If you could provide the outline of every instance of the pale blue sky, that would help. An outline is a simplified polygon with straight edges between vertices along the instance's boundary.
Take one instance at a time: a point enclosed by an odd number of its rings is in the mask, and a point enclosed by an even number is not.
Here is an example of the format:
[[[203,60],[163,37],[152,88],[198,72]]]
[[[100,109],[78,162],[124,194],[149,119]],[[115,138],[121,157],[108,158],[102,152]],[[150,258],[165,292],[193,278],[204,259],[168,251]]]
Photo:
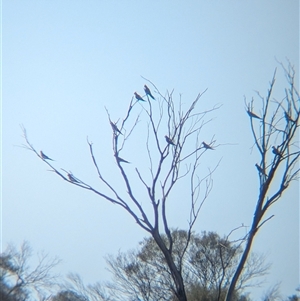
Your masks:
[[[246,1],[64,1],[51,0],[27,1],[2,0],[2,7],[2,83],[3,87],[2,98],[2,248],[10,241],[18,245],[26,238],[36,251],[43,249],[53,256],[58,255],[63,261],[59,268],[61,273],[78,272],[86,283],[109,279],[103,256],[134,247],[146,235],[125,212],[90,193],[68,184],[47,170],[47,166],[30,152],[15,146],[23,144],[19,124],[25,124],[32,145],[55,159],[57,166],[65,168],[96,185],[97,180],[89,155],[86,136],[91,139],[107,176],[114,179],[116,170],[111,151],[111,132],[104,106],[110,111],[112,119],[116,120],[124,115],[134,91],[143,93],[144,75],[163,91],[175,89],[174,96],[181,94],[185,104],[193,101],[197,94],[208,88],[201,102],[201,108],[208,108],[218,103],[224,106],[210,116],[215,119],[203,130],[203,140],[209,140],[214,134],[218,143],[232,143],[237,145],[222,147],[205,157],[204,168],[212,167],[222,158],[221,164],[214,176],[214,188],[195,227],[195,231],[212,230],[222,235],[243,223],[250,226],[258,189],[258,177],[254,165],[258,159],[257,153],[249,153],[253,142],[250,131],[249,121],[244,109],[244,94],[249,99],[258,91],[265,95],[275,67],[278,67],[278,86],[275,97],[282,99],[284,76],[276,60],[283,61],[288,58],[299,72],[299,1],[260,0]],[[282,295],[292,295],[299,282],[299,184],[295,182],[279,203],[275,204],[270,213],[276,216],[262,228],[255,241],[254,250],[266,253],[272,268],[264,286],[253,293],[256,297],[280,280]],[[184,204],[172,209],[171,219],[175,227],[186,228],[187,217],[182,215]],[[138,149],[128,151],[125,157],[140,167],[142,162],[137,162]],[[137,136],[136,145],[144,147]]]

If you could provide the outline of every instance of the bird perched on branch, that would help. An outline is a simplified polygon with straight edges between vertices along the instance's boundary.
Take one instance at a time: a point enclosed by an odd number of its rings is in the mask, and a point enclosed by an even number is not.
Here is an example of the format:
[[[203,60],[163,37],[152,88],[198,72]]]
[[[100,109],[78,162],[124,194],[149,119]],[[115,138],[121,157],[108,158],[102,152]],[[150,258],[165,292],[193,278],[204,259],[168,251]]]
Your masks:
[[[279,155],[277,156],[282,157],[282,153],[278,150],[279,149],[273,146],[272,147],[272,151],[275,155]]]
[[[290,116],[287,112],[284,112],[285,117],[287,122],[291,122],[294,123],[295,122]]]
[[[260,117],[251,111],[250,110],[249,108],[247,111],[247,112],[250,117],[253,118],[261,119],[261,117]]]
[[[171,138],[170,138],[166,135],[165,134],[165,138],[167,142],[167,143],[175,146],[175,144]]]
[[[43,160],[49,160],[54,161],[54,160],[50,158],[41,151],[40,150],[40,155]]]
[[[155,99],[152,94],[150,90],[146,84],[144,86],[144,90],[146,94],[147,95],[151,97],[153,99]]]
[[[258,171],[262,174],[266,176],[267,176],[267,175],[264,170],[265,169],[261,168],[257,163],[255,165]]]
[[[68,177],[71,182],[76,183],[80,183],[73,175],[72,173],[68,173]]]
[[[118,156],[116,156],[117,159],[119,163],[123,163],[121,162],[126,163],[130,164],[130,162]]]
[[[111,121],[110,122],[111,126],[114,132],[116,133],[116,132],[122,135],[123,135],[116,125],[116,124]]]
[[[145,101],[136,91],[134,94],[136,99],[140,101]]]
[[[212,150],[214,150],[214,148],[213,148],[209,145],[203,141],[202,143],[204,148]]]

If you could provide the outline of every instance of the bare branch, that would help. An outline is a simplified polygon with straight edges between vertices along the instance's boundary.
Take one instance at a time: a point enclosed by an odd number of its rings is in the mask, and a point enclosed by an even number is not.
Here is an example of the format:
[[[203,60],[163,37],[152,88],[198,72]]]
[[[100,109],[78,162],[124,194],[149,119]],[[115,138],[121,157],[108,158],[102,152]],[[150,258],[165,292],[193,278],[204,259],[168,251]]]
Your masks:
[[[55,173],[65,181],[96,194],[107,201],[120,206],[130,214],[139,226],[152,235],[167,263],[175,295],[180,300],[186,300],[183,280],[181,274],[184,254],[188,247],[193,227],[198,217],[199,213],[213,186],[212,176],[220,162],[205,175],[201,178],[200,161],[207,152],[217,148],[216,141],[213,136],[210,142],[200,140],[202,132],[206,125],[213,119],[206,117],[222,106],[217,104],[210,109],[201,112],[197,110],[197,105],[207,89],[197,95],[190,105],[185,109],[181,97],[178,104],[173,100],[173,91],[162,94],[157,87],[153,85],[156,96],[155,100],[149,88],[145,89],[147,99],[143,96],[135,95],[136,101],[133,96],[123,119],[112,120],[109,112],[105,107],[112,132],[112,145],[113,155],[117,166],[116,170],[126,190],[126,196],[121,193],[122,188],[114,184],[114,180],[109,180],[100,166],[94,153],[93,144],[87,137],[90,156],[101,185],[100,189],[96,189],[65,168],[56,168],[54,164],[46,155],[38,153],[28,140],[26,131],[23,126],[23,132],[26,143],[25,148],[33,151],[49,166],[51,171]],[[190,184],[190,190],[191,206],[188,223],[188,238],[186,242],[185,249],[178,264],[173,261],[173,247],[174,243],[169,224],[168,215],[168,207],[172,206],[171,193],[178,182],[185,178],[189,178]],[[134,148],[140,147],[139,152],[148,155],[150,166],[147,170],[143,167],[135,167],[135,177],[130,175],[128,162],[134,165],[136,160],[131,157],[129,161],[120,153],[129,147]],[[147,135],[137,138],[141,140],[138,144],[130,143],[130,139],[135,135],[136,130],[146,124]],[[140,193],[150,200],[152,213],[147,212],[140,199]],[[167,243],[162,237],[160,230],[162,229],[167,238]],[[140,112],[135,113],[135,109],[138,102],[140,106]],[[163,137],[168,136],[167,142]],[[140,186],[146,188],[141,191]],[[148,180],[148,172],[151,180]]]
[[[255,145],[257,148],[261,158],[260,165],[256,164],[260,179],[259,193],[252,223],[250,230],[246,237],[246,245],[237,269],[230,284],[225,301],[231,301],[233,292],[236,286],[251,249],[253,239],[258,231],[273,215],[264,220],[263,219],[268,210],[274,203],[280,199],[283,193],[288,187],[292,180],[298,179],[300,170],[298,166],[300,153],[296,140],[298,135],[300,110],[300,103],[294,100],[299,100],[299,94],[295,88],[294,83],[294,78],[295,74],[293,68],[289,65],[288,70],[282,65],[284,71],[288,82],[288,88],[285,89],[285,96],[282,101],[272,100],[272,95],[275,83],[276,68],[265,98],[257,92],[258,97],[261,101],[262,109],[262,115],[259,127],[255,127],[253,123],[253,117],[249,112],[252,112],[254,100],[247,104],[250,119],[250,123]]]

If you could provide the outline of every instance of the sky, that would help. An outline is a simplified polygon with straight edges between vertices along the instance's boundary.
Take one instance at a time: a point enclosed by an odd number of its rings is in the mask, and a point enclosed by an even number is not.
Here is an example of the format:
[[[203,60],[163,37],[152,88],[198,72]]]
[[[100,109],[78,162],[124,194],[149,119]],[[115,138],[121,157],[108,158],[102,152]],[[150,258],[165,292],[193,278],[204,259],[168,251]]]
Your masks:
[[[113,1],[2,0],[2,131],[2,144],[1,246],[3,251],[10,242],[18,246],[27,239],[35,251],[43,250],[51,256],[59,256],[63,260],[58,269],[63,276],[72,271],[81,275],[85,283],[109,280],[110,275],[106,268],[104,256],[137,247],[139,241],[147,235],[124,211],[91,193],[61,180],[37,156],[21,147],[24,142],[20,125],[24,125],[31,143],[55,160],[55,166],[66,169],[93,185],[98,185],[96,174],[89,156],[87,137],[92,141],[102,169],[112,182],[118,176],[111,145],[111,131],[105,108],[109,111],[111,118],[116,121],[124,116],[134,92],[143,93],[144,77],[154,83],[163,94],[174,89],[174,100],[189,104],[207,88],[198,106],[203,110],[219,104],[221,108],[208,115],[212,119],[203,130],[203,140],[208,141],[213,137],[222,147],[208,154],[202,164],[204,171],[221,162],[213,177],[213,189],[202,210],[194,229],[198,234],[202,231],[217,231],[221,237],[242,224],[250,226],[258,192],[258,176],[254,165],[259,161],[258,153],[250,150],[253,144],[248,117],[245,111],[244,97],[257,99],[256,90],[265,96],[276,67],[277,79],[274,97],[281,100],[284,94],[285,77],[278,61],[286,64],[288,59],[295,67],[298,84],[299,66],[299,4],[297,0],[207,1],[132,1]],[[263,226],[254,241],[253,251],[265,254],[272,266],[263,286],[251,290],[251,296],[257,300],[270,287],[280,282],[282,296],[292,295],[299,284],[299,182],[294,182],[279,202],[274,205],[267,216],[276,215]],[[145,148],[143,131],[139,130],[132,140],[132,147],[124,151],[125,158],[132,162],[130,172],[137,166],[146,173],[149,167],[139,157],[140,148]],[[173,227],[187,229],[186,203],[177,200],[170,208],[170,222]],[[135,106],[135,114],[141,111]],[[259,111],[258,101],[255,107]]]

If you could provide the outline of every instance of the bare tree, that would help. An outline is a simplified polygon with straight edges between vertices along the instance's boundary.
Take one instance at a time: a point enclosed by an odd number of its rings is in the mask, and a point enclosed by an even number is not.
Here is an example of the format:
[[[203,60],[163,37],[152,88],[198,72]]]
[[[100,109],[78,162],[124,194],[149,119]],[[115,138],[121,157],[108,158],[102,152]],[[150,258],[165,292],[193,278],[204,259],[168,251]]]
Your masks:
[[[49,292],[51,292],[57,284],[57,276],[51,274],[51,270],[61,261],[56,258],[51,259],[45,254],[39,254],[38,258],[38,262],[35,268],[31,269],[29,265],[29,260],[32,254],[32,251],[28,242],[25,241],[21,246],[20,251],[17,250],[13,245],[9,245],[6,251],[0,255],[0,270],[1,300],[28,300],[29,296],[33,300],[34,293],[38,299],[43,300]]]
[[[259,179],[259,192],[253,218],[252,224],[249,232],[246,238],[246,244],[238,266],[230,284],[225,301],[232,301],[232,295],[243,270],[251,249],[254,238],[258,231],[273,215],[266,217],[267,213],[270,207],[281,198],[282,194],[289,186],[294,181],[299,179],[299,158],[300,154],[299,147],[299,129],[300,101],[299,94],[295,86],[295,73],[294,68],[289,64],[287,69],[281,64],[286,76],[288,86],[285,90],[285,97],[280,101],[273,98],[273,91],[275,83],[276,69],[266,96],[264,97],[257,93],[259,100],[255,103],[254,99],[247,103],[247,110],[250,120],[250,124],[254,140],[254,146],[257,150],[261,159],[259,163],[256,163]],[[260,115],[256,110],[254,113],[254,104],[257,103],[261,109]]]
[[[218,146],[213,136],[209,142],[201,140],[202,129],[209,122],[206,118],[209,113],[219,108],[217,105],[208,110],[200,112],[196,110],[198,104],[205,91],[197,96],[190,106],[185,111],[181,98],[178,106],[173,99],[173,92],[162,95],[157,88],[153,85],[158,95],[157,100],[152,100],[153,95],[145,87],[146,95],[142,97],[136,93],[135,96],[136,100],[132,99],[124,118],[118,122],[113,122],[108,112],[109,121],[112,129],[112,147],[117,167],[125,188],[126,193],[106,177],[104,172],[98,164],[94,151],[92,142],[88,141],[90,155],[102,188],[98,190],[66,170],[55,167],[50,158],[42,152],[38,152],[29,141],[24,127],[23,132],[26,143],[25,147],[33,152],[59,176],[64,180],[83,189],[89,190],[104,199],[123,208],[135,221],[139,226],[151,235],[165,258],[172,280],[172,290],[177,299],[181,301],[187,301],[182,273],[183,257],[189,243],[192,229],[198,217],[201,207],[207,198],[213,186],[212,175],[218,165],[212,170],[203,171],[199,168],[201,159],[205,154]],[[168,209],[172,204],[172,198],[171,194],[181,179],[188,179],[189,186],[186,192],[186,201],[190,203],[190,210],[188,220],[188,237],[185,248],[179,261],[175,262],[173,254],[173,247],[174,243],[168,219]],[[128,171],[129,162],[121,156],[123,150],[128,147],[137,148],[136,144],[130,143],[129,139],[140,126],[144,123],[144,146],[139,150],[140,154],[144,153],[148,158],[149,173],[144,168],[136,167],[134,177]],[[143,199],[148,198],[152,210],[148,212],[138,196],[143,192]],[[135,114],[134,110],[137,106],[141,106],[141,112]],[[162,239],[162,233],[166,235],[167,240]]]

